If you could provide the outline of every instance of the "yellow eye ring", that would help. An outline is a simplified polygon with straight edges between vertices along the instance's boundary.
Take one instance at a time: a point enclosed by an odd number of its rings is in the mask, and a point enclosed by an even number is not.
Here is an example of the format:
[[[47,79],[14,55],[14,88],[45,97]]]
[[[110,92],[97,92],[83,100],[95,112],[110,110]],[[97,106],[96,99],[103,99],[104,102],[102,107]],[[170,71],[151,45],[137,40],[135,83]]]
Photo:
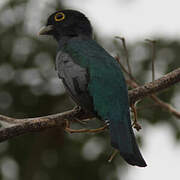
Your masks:
[[[60,12],[56,14],[54,18],[55,20],[56,21],[61,21],[65,19],[65,14],[61,12]]]

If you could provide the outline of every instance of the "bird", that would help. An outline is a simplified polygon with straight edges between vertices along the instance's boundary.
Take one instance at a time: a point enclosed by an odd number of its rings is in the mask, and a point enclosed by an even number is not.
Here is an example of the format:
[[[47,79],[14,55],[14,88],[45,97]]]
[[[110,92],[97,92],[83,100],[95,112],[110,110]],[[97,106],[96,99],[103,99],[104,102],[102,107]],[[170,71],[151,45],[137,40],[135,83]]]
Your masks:
[[[48,35],[54,37],[58,44],[55,66],[59,77],[62,81],[67,91],[76,104],[89,112],[96,114],[99,118],[105,122],[109,122],[108,123],[112,148],[113,147],[118,150],[122,158],[129,164],[135,166],[143,167],[147,166],[145,161],[140,153],[131,124],[128,97],[128,92],[125,80],[119,63],[102,47],[93,39],[93,28],[88,18],[82,13],[76,10],[66,9],[64,10],[60,10],[55,12],[48,17],[47,22],[39,31],[39,35]]]

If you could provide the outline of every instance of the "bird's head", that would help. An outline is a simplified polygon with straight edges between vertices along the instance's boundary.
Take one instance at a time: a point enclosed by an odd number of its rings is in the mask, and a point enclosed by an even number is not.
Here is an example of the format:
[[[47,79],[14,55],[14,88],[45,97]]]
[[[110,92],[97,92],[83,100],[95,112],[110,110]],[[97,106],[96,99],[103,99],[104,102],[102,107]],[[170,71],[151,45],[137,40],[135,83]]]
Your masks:
[[[45,26],[40,30],[39,34],[42,35],[52,35],[55,39],[59,41],[62,37],[66,37],[83,36],[91,37],[92,35],[92,29],[91,25],[89,21],[85,15],[77,11],[73,10],[61,10],[63,11],[58,11],[49,16],[49,17]]]

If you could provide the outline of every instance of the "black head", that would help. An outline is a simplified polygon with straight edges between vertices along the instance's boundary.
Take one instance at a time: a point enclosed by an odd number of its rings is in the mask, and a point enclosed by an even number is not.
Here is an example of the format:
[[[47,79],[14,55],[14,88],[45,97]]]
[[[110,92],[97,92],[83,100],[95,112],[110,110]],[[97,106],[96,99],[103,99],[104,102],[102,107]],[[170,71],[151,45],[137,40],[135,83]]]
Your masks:
[[[91,25],[89,21],[85,15],[77,11],[73,10],[61,10],[63,11],[58,11],[49,16],[46,26],[41,29],[39,33],[41,35],[50,35],[54,36],[55,39],[59,41],[62,37],[70,37],[79,36],[81,35],[91,37],[92,35],[92,29]]]

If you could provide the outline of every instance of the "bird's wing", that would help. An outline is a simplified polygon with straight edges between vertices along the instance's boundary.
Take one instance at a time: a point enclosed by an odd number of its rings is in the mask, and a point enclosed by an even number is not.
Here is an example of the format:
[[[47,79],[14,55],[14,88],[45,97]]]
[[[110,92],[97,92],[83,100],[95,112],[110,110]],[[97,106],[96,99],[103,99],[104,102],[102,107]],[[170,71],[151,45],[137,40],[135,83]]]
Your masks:
[[[72,98],[77,104],[86,109],[92,110],[93,106],[92,101],[92,97],[89,96],[88,91],[88,76],[87,69],[83,67],[82,67],[73,61],[71,57],[66,53],[62,51],[60,51],[57,53],[56,60],[56,70],[58,71],[58,75],[60,79],[61,78],[66,89],[69,93]]]
[[[88,89],[90,94],[93,98],[94,109],[100,117],[104,120],[110,120],[110,127],[111,143],[113,147],[119,149],[120,153],[126,161],[133,165],[145,166],[145,163],[136,144],[134,134],[131,125],[129,110],[128,99],[128,94],[126,85],[125,80],[121,71],[120,66],[116,60],[111,56],[100,46],[93,40],[89,39],[88,40],[76,39],[71,39],[64,48],[64,51],[68,53],[76,63],[83,67],[88,69],[90,79],[89,80]]]
[[[125,130],[127,128],[127,136],[129,136],[129,128],[130,120],[122,117],[129,112],[128,97],[126,84],[118,62],[111,56],[100,46],[96,42],[92,40],[81,40],[75,39],[77,40],[71,40],[66,46],[64,50],[69,54],[76,63],[83,67],[88,69],[90,79],[89,80],[88,89],[91,96],[93,97],[94,107],[98,114],[105,120],[112,120],[111,124],[123,124]],[[131,138],[126,138],[129,139]]]
[[[66,51],[72,58],[74,62],[87,69],[89,73],[89,81],[88,88],[90,93],[93,97],[95,107],[99,114],[105,119],[109,117],[109,114],[113,109],[116,113],[116,107],[117,109],[118,113],[120,109],[129,109],[127,89],[125,81],[119,65],[117,61],[111,56],[100,46],[96,42],[92,40],[71,40],[65,47],[64,51]]]

